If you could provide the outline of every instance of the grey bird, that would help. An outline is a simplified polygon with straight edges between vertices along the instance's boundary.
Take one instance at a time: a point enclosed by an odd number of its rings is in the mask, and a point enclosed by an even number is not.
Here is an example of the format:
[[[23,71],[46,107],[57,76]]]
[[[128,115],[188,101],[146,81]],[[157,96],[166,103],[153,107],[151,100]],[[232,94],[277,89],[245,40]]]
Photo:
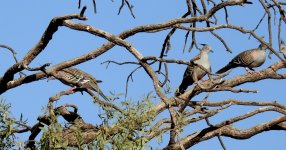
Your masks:
[[[224,73],[225,72],[233,68],[240,67],[245,67],[246,71],[249,72],[249,70],[255,71],[252,69],[260,66],[265,62],[266,58],[266,52],[267,46],[263,44],[260,44],[258,48],[247,50],[240,53],[231,60],[227,65],[216,72],[218,74]]]
[[[98,83],[103,82],[99,80],[96,80],[94,77],[87,73],[79,69],[75,68],[66,68],[56,72],[56,75],[62,78],[66,79],[64,80],[59,79],[61,82],[74,88],[70,89],[72,90],[76,88],[84,88],[92,90],[96,92],[103,98],[108,101],[110,100],[103,94],[103,93],[100,89],[97,84]],[[70,83],[73,82],[78,84],[76,85],[74,85]],[[65,81],[66,80],[71,82],[67,82]]]
[[[247,0],[229,0],[227,1],[234,2],[242,2],[246,4],[253,4],[253,3]]]
[[[280,47],[280,54],[281,52],[286,60],[286,46],[283,40],[281,40]]]
[[[194,83],[193,77],[194,71],[196,74],[196,78],[199,80],[203,78],[207,73],[207,72],[202,69],[198,66],[193,65],[189,65],[186,69],[183,76],[183,79],[179,87],[178,88],[175,93],[175,96],[178,96],[184,93],[188,87]],[[213,52],[211,46],[210,46],[206,44],[201,44],[204,45],[200,53],[190,61],[191,63],[198,64],[205,68],[206,70],[210,71],[211,69],[210,61],[209,60],[208,56],[209,52]]]

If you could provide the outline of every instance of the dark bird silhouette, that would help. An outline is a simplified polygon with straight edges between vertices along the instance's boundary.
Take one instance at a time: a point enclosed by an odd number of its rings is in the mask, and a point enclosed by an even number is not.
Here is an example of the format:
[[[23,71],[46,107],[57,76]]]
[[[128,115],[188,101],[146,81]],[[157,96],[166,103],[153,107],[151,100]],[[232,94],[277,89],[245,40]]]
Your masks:
[[[174,96],[178,96],[184,93],[187,88],[194,83],[193,76],[195,72],[195,74],[197,79],[199,80],[203,78],[207,73],[207,72],[202,69],[198,66],[193,65],[189,65],[186,69],[183,76],[183,79],[180,85],[176,91]],[[208,60],[208,56],[209,52],[213,52],[211,47],[209,45],[203,44],[204,46],[199,54],[190,61],[191,62],[195,64],[198,64],[205,68],[206,70],[210,71],[211,68],[209,58]]]
[[[254,71],[253,67],[254,68],[261,66],[265,61],[266,59],[266,52],[267,46],[263,44],[260,44],[258,48],[244,51],[240,53],[231,60],[227,65],[216,72],[218,74],[224,73],[225,72],[233,68],[240,67],[245,67],[247,72],[250,70]]]

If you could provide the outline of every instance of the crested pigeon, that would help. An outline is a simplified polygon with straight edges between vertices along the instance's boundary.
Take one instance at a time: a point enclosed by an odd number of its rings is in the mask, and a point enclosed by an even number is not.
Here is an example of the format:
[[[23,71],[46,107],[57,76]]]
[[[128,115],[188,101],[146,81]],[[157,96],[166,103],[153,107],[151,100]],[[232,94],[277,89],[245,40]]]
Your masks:
[[[247,1],[249,0],[227,0],[230,2],[242,2],[246,4],[252,4],[254,3]]]
[[[240,67],[245,67],[246,71],[248,71],[247,69],[254,71],[253,67],[254,68],[261,66],[265,61],[266,59],[266,53],[267,45],[261,44],[260,44],[258,48],[247,50],[240,53],[231,60],[227,65],[216,72],[218,74],[224,73],[225,72],[233,68]]]
[[[280,54],[281,52],[286,60],[286,46],[283,40],[281,40],[280,49]]]
[[[187,88],[195,82],[193,79],[194,72],[196,75],[197,80],[199,80],[203,78],[203,77],[208,73],[199,67],[200,66],[189,65],[186,69],[183,76],[183,79],[180,85],[176,91],[174,96],[178,96],[184,93]],[[190,61],[191,63],[198,64],[205,68],[206,70],[210,71],[211,69],[210,60],[209,62],[208,56],[209,52],[213,52],[211,46],[210,46],[206,44],[201,44],[204,45],[204,46],[199,54]]]
[[[79,69],[75,68],[66,68],[56,72],[56,75],[60,77],[65,79],[66,80],[62,80],[59,78],[60,81],[65,84],[74,87],[70,90],[72,90],[78,87],[79,88],[84,88],[92,90],[96,92],[103,98],[108,101],[110,100],[103,94],[103,93],[100,89],[97,84],[98,83],[103,82],[99,80],[96,80],[94,77],[87,73]],[[71,82],[76,83],[78,84],[76,85],[74,85],[70,83]],[[69,82],[66,81],[71,81]]]

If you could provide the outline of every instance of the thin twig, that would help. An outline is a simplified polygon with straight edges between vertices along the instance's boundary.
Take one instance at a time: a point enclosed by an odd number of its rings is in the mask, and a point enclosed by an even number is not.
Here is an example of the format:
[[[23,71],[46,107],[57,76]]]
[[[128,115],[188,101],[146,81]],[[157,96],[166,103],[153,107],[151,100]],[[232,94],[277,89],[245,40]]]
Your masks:
[[[94,13],[97,13],[96,1],[94,0],[92,0],[93,3]]]
[[[135,16],[132,9],[133,8],[132,4],[131,6],[128,0],[122,0],[121,3],[121,4],[118,11],[118,16],[121,12],[121,11],[125,4],[126,3],[131,14],[134,19],[135,19]]]
[[[7,49],[11,52],[16,63],[18,63],[18,61],[16,57],[16,53],[17,54],[15,50],[12,48],[6,45],[0,45],[0,47]]]
[[[51,63],[47,63],[39,67],[33,68],[32,68],[25,64],[23,64],[23,66],[26,70],[33,71],[37,71],[41,70],[42,71],[47,70],[45,68],[49,66],[50,66]]]
[[[159,58],[163,58],[164,56],[164,54],[167,50],[168,46],[167,46],[170,42],[170,40],[171,36],[175,33],[176,29],[177,28],[173,28],[167,35],[164,40],[163,46],[162,47]],[[185,18],[191,14],[191,12],[189,11],[185,13],[182,17],[183,18]],[[157,71],[160,71],[161,69],[161,67],[162,63],[159,63],[159,67]],[[186,1],[189,2],[189,0]]]
[[[165,69],[165,74],[164,74],[160,72],[157,73],[162,74],[163,74],[165,78],[162,84],[160,81],[160,87],[163,87],[169,80],[169,79],[168,75],[169,77],[168,72],[168,68],[167,63],[164,63]]]
[[[128,90],[128,86],[129,80],[130,78],[133,82],[133,78],[132,77],[133,73],[134,73],[141,68],[142,68],[142,66],[138,66],[140,67],[135,68],[128,76],[126,80],[125,94],[125,99],[127,98]]]
[[[121,65],[132,64],[141,65],[137,62],[118,62],[110,60],[108,60],[103,62],[100,64],[104,64],[107,63],[106,68],[108,68],[109,67],[110,63],[115,63],[113,64]]]
[[[224,46],[228,52],[232,53],[232,51],[228,46],[227,44],[222,37],[221,37],[216,33],[214,31],[210,31],[212,35],[214,35]]]
[[[81,7],[81,0],[78,0],[78,9],[82,8]]]
[[[265,17],[267,13],[265,12],[264,14],[256,26],[252,31],[255,32],[258,28],[262,22]],[[249,40],[251,36],[251,33],[248,38]]]

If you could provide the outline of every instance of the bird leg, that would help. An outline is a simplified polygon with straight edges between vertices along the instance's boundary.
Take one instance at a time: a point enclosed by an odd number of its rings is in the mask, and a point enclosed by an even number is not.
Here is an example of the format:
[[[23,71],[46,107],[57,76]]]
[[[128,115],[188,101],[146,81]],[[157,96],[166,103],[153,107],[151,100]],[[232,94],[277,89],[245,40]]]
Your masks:
[[[256,71],[252,68],[245,67],[246,72],[251,74]]]
[[[260,72],[255,70],[256,69],[245,67],[246,71],[251,74],[258,73],[260,75],[262,74]]]

